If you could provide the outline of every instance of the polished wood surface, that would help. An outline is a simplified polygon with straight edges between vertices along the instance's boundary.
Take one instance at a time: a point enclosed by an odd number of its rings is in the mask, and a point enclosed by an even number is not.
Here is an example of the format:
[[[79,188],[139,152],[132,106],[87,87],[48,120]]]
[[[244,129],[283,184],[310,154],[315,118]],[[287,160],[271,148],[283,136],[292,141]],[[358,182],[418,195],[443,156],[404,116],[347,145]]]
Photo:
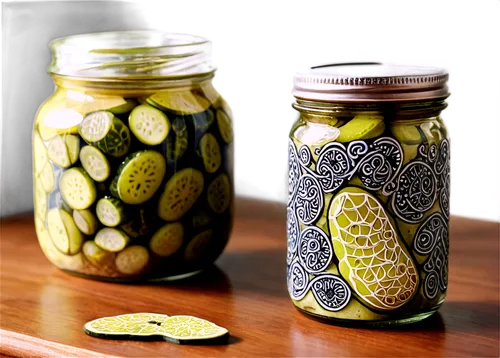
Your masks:
[[[285,227],[284,206],[241,199],[237,206],[237,220],[230,244],[213,269],[190,280],[166,284],[125,285],[93,281],[69,275],[52,266],[45,258],[37,245],[31,214],[3,219],[0,226],[1,264],[0,289],[0,356],[70,356],[74,357],[135,356],[147,357],[168,356],[301,356],[305,357],[334,356],[418,356],[422,357],[499,356],[499,224],[454,217],[451,224],[451,249],[448,299],[438,313],[421,323],[397,329],[382,329],[374,330],[337,327],[318,322],[304,316],[295,309],[288,298],[285,281]],[[229,329],[232,336],[229,345],[211,346],[180,346],[164,342],[113,341],[89,337],[82,332],[84,322],[100,317],[131,312],[155,312],[169,314],[190,314],[210,320]]]

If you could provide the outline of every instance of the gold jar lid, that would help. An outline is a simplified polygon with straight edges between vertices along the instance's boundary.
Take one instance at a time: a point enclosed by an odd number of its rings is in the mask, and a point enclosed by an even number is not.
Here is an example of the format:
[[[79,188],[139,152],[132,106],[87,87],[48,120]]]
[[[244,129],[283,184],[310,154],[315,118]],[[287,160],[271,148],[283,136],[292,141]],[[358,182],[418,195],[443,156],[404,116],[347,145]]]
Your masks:
[[[294,77],[294,87],[292,93],[296,98],[310,100],[330,102],[391,102],[410,101],[445,98],[449,95],[447,84],[449,74],[444,69],[427,67],[410,66],[376,63],[340,63],[316,66],[305,71],[297,73]]]

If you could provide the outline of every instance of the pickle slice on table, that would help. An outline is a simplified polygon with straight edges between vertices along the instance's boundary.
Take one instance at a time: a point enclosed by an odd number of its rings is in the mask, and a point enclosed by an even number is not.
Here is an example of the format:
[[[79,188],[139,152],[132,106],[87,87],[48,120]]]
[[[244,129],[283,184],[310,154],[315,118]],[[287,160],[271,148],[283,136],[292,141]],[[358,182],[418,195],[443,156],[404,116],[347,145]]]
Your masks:
[[[80,251],[83,241],[83,235],[78,229],[71,215],[61,209],[54,208],[50,210],[47,215],[47,223],[49,232],[53,242],[59,251],[65,254],[74,255]]]
[[[229,179],[227,175],[223,173],[221,173],[210,183],[207,189],[207,195],[208,203],[212,210],[218,214],[221,214],[226,211],[229,206],[231,202],[231,191]]]
[[[202,173],[194,168],[185,168],[176,173],[170,178],[165,187],[165,189],[160,198],[158,206],[158,215],[163,219],[167,221],[174,221],[180,218],[191,208],[203,191],[204,181]]]
[[[110,252],[118,252],[123,250],[127,245],[130,241],[130,239],[125,233],[120,230],[112,228],[103,228],[97,232],[94,240],[97,246],[101,247],[100,248]]]
[[[190,261],[195,260],[201,257],[206,249],[210,246],[210,243],[214,232],[210,229],[202,232],[196,235],[187,245],[185,250],[184,255],[185,260]]]
[[[95,201],[97,195],[94,182],[82,168],[72,168],[65,171],[62,175],[60,181],[60,188],[63,198],[71,208],[80,210],[89,208]]]
[[[358,115],[344,125],[339,128],[340,132],[337,138],[337,142],[348,142],[356,140],[365,139],[369,139],[374,138],[380,136],[384,132],[385,126],[384,121],[382,116],[374,115]]]
[[[352,288],[365,303],[373,309],[387,311],[399,308],[411,299],[417,291],[419,284],[419,278],[415,264],[412,258],[398,234],[393,222],[383,207],[372,194],[356,187],[347,187],[339,192],[331,202],[328,213],[329,221],[329,227],[335,253],[339,261],[338,267],[340,272]]]
[[[110,175],[110,164],[108,160],[104,154],[97,148],[91,145],[87,145],[82,148],[79,155],[80,161],[82,166],[90,177],[97,182],[102,182],[108,179]]]
[[[122,201],[128,204],[140,204],[148,200],[153,196],[160,186],[166,171],[166,165],[164,157],[158,152],[151,150],[146,150],[134,153],[125,159],[125,160],[118,170],[115,179],[112,184],[110,189],[113,194],[118,196]]]
[[[157,145],[164,141],[168,134],[170,129],[170,124],[166,115],[159,110],[149,105],[146,104],[140,105],[134,108],[129,117],[129,125],[132,132],[139,141],[147,145]]]
[[[216,139],[215,136],[207,132],[200,140],[200,150],[202,157],[205,169],[208,173],[212,173],[216,172],[219,168],[222,160],[220,148],[219,144]]]
[[[163,257],[167,257],[172,255],[177,252],[182,245],[184,237],[184,230],[182,224],[178,222],[170,223],[163,226],[154,233],[150,241],[149,246],[152,252],[159,256]]]
[[[153,337],[157,337],[171,343],[180,344],[223,344],[228,342],[229,336],[229,331],[225,328],[219,326],[209,321],[197,317],[184,315],[170,316],[153,313],[136,313],[130,314],[107,317],[100,318],[86,323],[84,327],[85,334],[95,337],[109,339],[150,339]]]
[[[111,112],[105,111],[97,111],[87,115],[79,126],[79,131],[80,135],[87,143],[95,146],[102,150],[105,153],[115,157],[120,157],[126,155],[131,143],[130,133],[128,127],[118,118],[114,116]]]
[[[149,252],[145,247],[137,245],[133,245],[126,248],[122,251],[117,254],[115,261],[115,265],[117,270],[122,273],[128,275],[137,275],[143,272],[147,266],[149,262]]]
[[[96,213],[99,220],[103,225],[110,227],[115,227],[121,224],[126,221],[125,205],[118,199],[110,197],[106,197],[101,199],[97,202],[96,209]]]
[[[76,225],[81,232],[86,235],[92,235],[96,232],[98,227],[98,223],[97,219],[93,213],[89,210],[73,210],[73,218]]]

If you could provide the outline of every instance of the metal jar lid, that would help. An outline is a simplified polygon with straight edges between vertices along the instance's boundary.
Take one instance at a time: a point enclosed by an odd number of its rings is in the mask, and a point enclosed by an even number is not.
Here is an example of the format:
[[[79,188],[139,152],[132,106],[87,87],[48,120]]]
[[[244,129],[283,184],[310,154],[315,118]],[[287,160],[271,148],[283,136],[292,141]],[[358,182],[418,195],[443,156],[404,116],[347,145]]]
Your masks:
[[[436,68],[398,65],[375,63],[340,63],[316,66],[306,71],[297,73],[294,77],[294,88],[292,94],[297,98],[311,100],[331,102],[389,102],[410,101],[443,98],[449,96],[447,84],[448,74],[444,69]]]

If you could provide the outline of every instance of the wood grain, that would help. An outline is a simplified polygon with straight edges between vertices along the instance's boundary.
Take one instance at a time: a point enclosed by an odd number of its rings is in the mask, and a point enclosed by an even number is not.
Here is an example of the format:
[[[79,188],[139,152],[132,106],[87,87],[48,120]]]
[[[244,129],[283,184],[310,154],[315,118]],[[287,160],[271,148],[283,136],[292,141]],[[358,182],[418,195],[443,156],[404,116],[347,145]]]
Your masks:
[[[499,224],[454,217],[451,224],[451,249],[448,299],[438,313],[422,323],[397,329],[372,330],[337,327],[311,320],[295,310],[288,297],[285,281],[285,209],[283,205],[240,199],[237,206],[237,219],[230,245],[211,270],[190,280],[175,283],[132,285],[104,283],[71,276],[52,266],[45,258],[37,245],[31,214],[2,219],[0,230],[1,246],[0,354],[8,356],[72,356],[76,357],[107,356],[147,357],[166,356],[309,356],[426,356],[472,356],[476,357],[499,356]],[[100,317],[131,312],[155,312],[169,314],[189,314],[208,319],[230,330],[232,337],[229,345],[213,346],[179,346],[163,342],[112,341],[89,337],[82,332],[84,322]]]

